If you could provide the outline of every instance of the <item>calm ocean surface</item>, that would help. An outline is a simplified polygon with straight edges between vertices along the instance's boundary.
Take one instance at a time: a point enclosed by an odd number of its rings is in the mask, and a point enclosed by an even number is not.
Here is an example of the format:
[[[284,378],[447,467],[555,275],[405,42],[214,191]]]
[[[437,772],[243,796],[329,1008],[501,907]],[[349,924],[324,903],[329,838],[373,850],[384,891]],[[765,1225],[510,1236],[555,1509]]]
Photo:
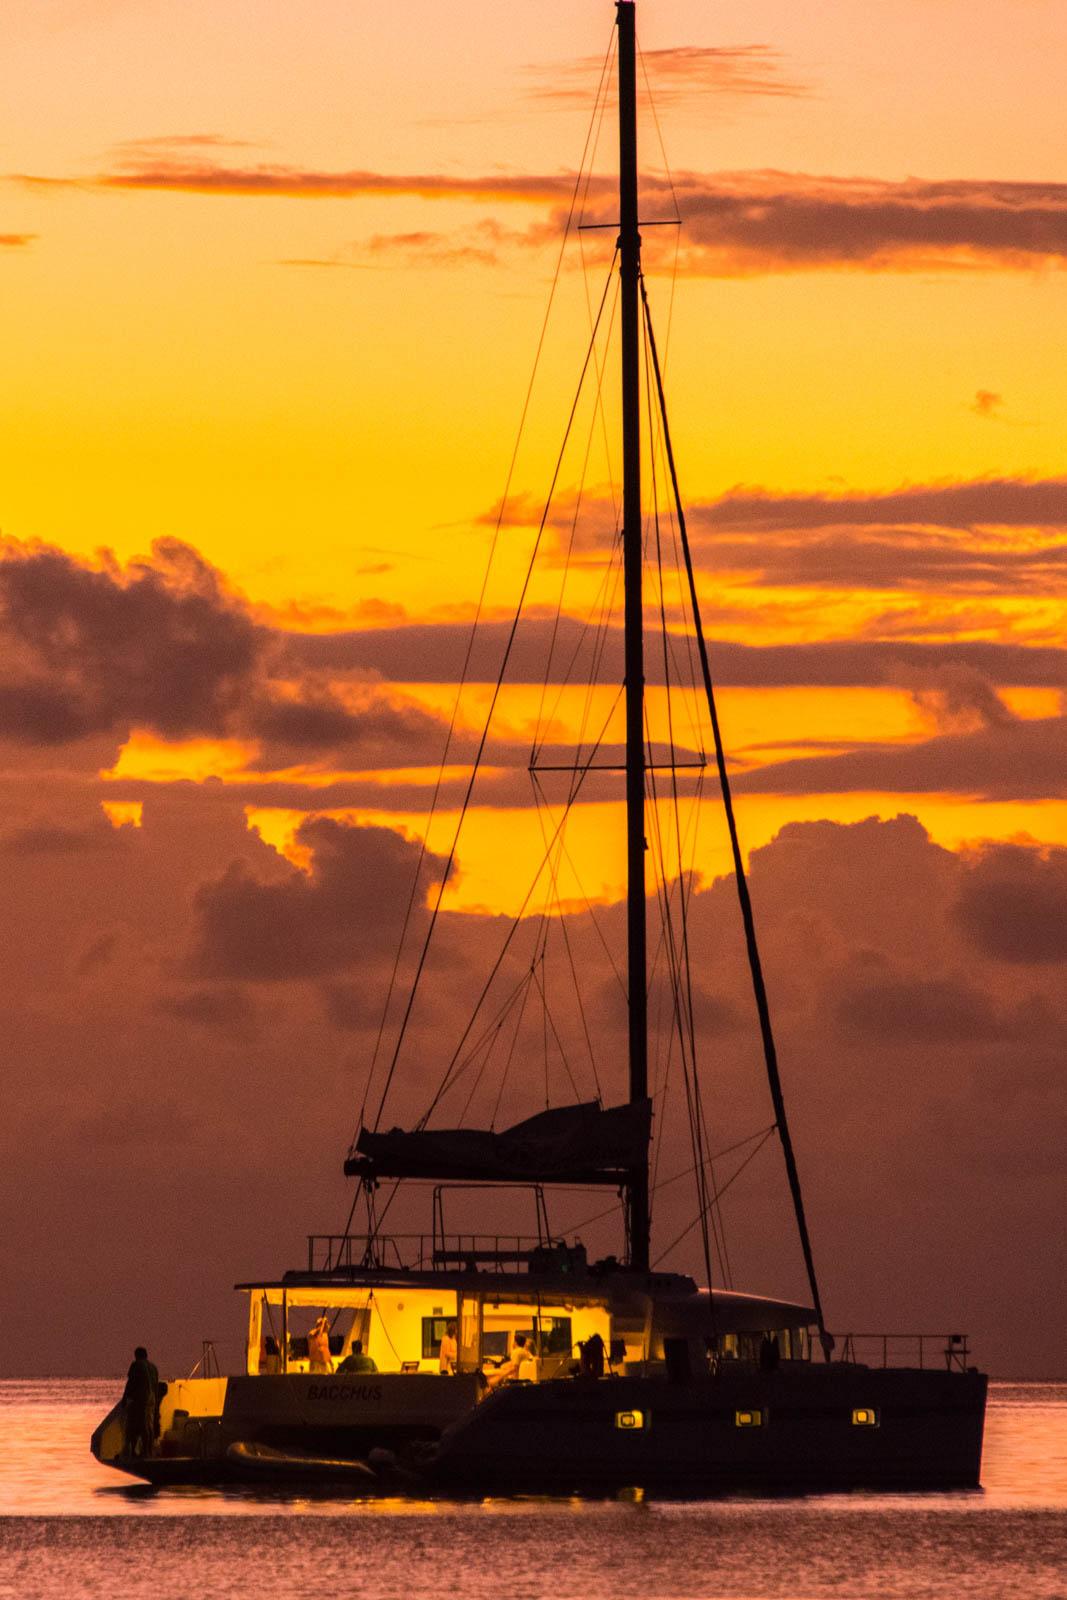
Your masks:
[[[1067,1385],[997,1384],[990,1391],[982,1491],[929,1497],[857,1495],[769,1501],[734,1499],[696,1503],[503,1499],[477,1503],[411,1502],[237,1491],[151,1490],[131,1486],[88,1456],[88,1434],[119,1392],[115,1381],[0,1381],[0,1598],[73,1600],[83,1595],[180,1600],[267,1594],[290,1600],[331,1595],[406,1600],[457,1594],[464,1600],[599,1600],[599,1596],[654,1600],[856,1600],[894,1596],[906,1600],[1067,1599]]]

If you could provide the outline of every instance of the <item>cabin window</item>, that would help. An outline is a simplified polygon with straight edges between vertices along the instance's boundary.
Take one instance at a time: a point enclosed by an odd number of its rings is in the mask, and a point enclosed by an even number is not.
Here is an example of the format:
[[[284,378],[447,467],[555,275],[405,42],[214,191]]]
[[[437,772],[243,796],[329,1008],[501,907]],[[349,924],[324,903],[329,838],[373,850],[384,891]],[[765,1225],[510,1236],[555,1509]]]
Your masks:
[[[615,1413],[615,1428],[624,1431],[633,1431],[645,1429],[649,1426],[650,1420],[647,1414],[639,1410],[626,1410]]]
[[[570,1316],[541,1315],[536,1321],[530,1331],[538,1336],[540,1354],[544,1356],[561,1354],[570,1356],[573,1348],[572,1323]]]
[[[878,1427],[878,1411],[874,1408],[866,1407],[852,1409],[851,1419],[854,1426],[867,1427]]]
[[[449,1321],[455,1322],[455,1317],[434,1316],[422,1318],[422,1360],[437,1359],[441,1342],[446,1334]]]
[[[763,1427],[765,1420],[765,1412],[760,1409],[745,1409],[735,1411],[735,1425],[739,1428]]]

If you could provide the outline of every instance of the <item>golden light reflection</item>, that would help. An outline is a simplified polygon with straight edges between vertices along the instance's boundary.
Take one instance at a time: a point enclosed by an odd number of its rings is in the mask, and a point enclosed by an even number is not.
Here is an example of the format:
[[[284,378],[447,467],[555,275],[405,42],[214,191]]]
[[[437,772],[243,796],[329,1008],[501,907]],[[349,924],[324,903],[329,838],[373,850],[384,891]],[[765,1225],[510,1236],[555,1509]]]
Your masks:
[[[201,739],[167,740],[145,730],[135,730],[122,748],[115,765],[100,776],[110,780],[135,779],[158,783],[185,781],[201,782],[209,778],[222,778],[243,774],[257,754],[258,744],[249,741]]]
[[[968,796],[858,793],[791,796],[744,796],[737,807],[746,856],[770,842],[786,823],[825,820],[848,825],[873,817],[887,821],[901,814],[915,815],[936,843],[955,850],[994,838],[1054,844],[1067,840],[1067,801],[979,802]],[[536,893],[529,895],[531,881],[545,855],[545,837],[535,813],[530,810],[474,808],[468,815],[457,858],[458,865],[442,903],[450,910],[515,915],[524,907],[539,912],[549,896],[549,874],[543,872]],[[558,885],[551,903],[570,911],[618,902],[624,895],[624,816],[620,805],[592,803],[574,808],[567,830],[567,850],[560,865]],[[704,883],[730,872],[729,849],[718,803],[712,799],[703,801],[695,866]],[[306,867],[291,839],[305,813],[264,809],[253,811],[257,831],[282,854]],[[420,819],[414,815],[359,808],[329,813],[351,823],[392,828],[408,837],[419,837]],[[450,844],[458,814],[449,811],[436,817],[430,847],[444,853]]]
[[[142,827],[143,803],[139,801],[101,801],[102,809],[114,828],[118,829],[129,826],[137,828]]]

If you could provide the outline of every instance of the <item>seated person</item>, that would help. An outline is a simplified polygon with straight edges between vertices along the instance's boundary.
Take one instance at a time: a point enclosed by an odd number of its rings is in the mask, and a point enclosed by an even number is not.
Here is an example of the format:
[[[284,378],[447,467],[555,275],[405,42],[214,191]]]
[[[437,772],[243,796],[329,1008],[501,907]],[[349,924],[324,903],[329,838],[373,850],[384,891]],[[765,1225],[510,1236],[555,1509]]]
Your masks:
[[[508,1360],[487,1377],[489,1385],[492,1389],[507,1381],[517,1379],[522,1365],[536,1360],[536,1350],[533,1339],[523,1334],[517,1334],[514,1345]]]
[[[370,1357],[364,1354],[362,1340],[356,1338],[352,1344],[350,1352],[340,1363],[337,1369],[337,1373],[376,1373],[378,1370],[376,1362]]]

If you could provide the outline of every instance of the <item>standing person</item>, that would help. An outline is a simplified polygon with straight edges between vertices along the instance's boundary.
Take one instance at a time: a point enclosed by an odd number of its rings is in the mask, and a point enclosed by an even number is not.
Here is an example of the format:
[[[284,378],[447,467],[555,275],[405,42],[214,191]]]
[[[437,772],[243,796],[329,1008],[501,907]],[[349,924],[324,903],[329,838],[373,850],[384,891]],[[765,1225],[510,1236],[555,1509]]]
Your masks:
[[[604,1376],[605,1356],[605,1345],[599,1332],[594,1332],[587,1340],[580,1344],[580,1369],[583,1376],[598,1378]]]
[[[454,1321],[449,1321],[446,1328],[446,1332],[440,1342],[438,1357],[440,1374],[455,1375],[458,1359],[457,1326]]]
[[[124,1409],[125,1453],[129,1456],[147,1456],[152,1454],[156,1429],[156,1420],[159,1383],[158,1369],[149,1361],[146,1348],[138,1346],[134,1352],[134,1357],[128,1370],[123,1399]]]
[[[312,1327],[308,1336],[309,1369],[310,1373],[331,1373],[333,1368],[329,1345],[329,1335],[330,1325],[328,1316],[325,1309]]]

